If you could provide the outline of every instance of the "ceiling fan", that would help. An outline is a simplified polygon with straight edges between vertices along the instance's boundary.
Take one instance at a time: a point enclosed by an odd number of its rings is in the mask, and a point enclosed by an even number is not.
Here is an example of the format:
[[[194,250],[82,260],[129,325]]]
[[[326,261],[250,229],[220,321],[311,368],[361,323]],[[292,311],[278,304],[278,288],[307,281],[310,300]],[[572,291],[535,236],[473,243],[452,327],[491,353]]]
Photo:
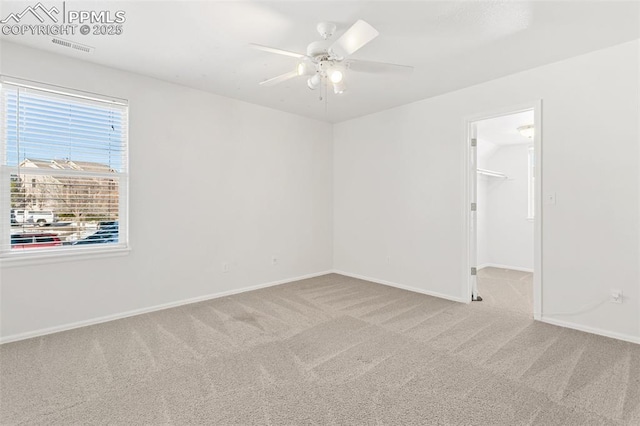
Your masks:
[[[313,90],[318,89],[322,84],[331,85],[335,94],[343,93],[346,89],[344,81],[346,71],[350,70],[358,72],[381,73],[396,73],[411,72],[414,67],[402,65],[371,61],[348,59],[348,57],[377,37],[379,33],[374,27],[362,20],[357,20],[341,37],[334,41],[330,40],[336,29],[335,23],[322,22],[317,25],[317,30],[323,40],[313,42],[307,46],[306,54],[299,53],[257,44],[249,44],[253,48],[271,53],[297,58],[299,61],[295,69],[289,72],[258,83],[263,86],[272,86],[296,77],[307,76],[307,86]]]

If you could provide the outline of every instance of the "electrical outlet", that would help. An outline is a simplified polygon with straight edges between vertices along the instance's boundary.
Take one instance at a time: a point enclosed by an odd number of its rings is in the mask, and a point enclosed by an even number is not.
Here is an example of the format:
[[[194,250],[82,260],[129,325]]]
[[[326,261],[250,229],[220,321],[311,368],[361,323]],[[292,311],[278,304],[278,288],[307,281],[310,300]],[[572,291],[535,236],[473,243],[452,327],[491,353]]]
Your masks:
[[[272,266],[276,266],[278,263],[278,258],[274,256],[272,256],[271,262]]]
[[[623,294],[622,290],[618,289],[612,289],[610,290],[611,294],[610,302],[613,303],[622,303],[623,301]]]
[[[222,265],[222,272],[224,273],[228,273],[230,270],[230,266],[228,262],[224,262]]]

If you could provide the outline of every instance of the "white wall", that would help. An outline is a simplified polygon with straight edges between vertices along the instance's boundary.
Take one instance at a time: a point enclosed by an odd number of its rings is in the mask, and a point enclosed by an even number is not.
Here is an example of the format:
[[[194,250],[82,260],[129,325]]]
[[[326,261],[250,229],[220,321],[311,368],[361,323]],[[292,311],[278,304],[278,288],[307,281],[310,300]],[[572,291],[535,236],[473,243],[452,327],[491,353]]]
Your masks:
[[[477,173],[476,197],[477,205],[476,225],[477,235],[476,265],[481,268],[490,263],[489,244],[489,224],[488,217],[489,207],[487,203],[488,198],[489,180],[494,178],[486,178]],[[499,147],[497,145],[488,140],[479,140],[476,148],[477,156],[477,168],[486,168],[487,158],[491,157]]]
[[[34,266],[1,267],[1,336],[6,339],[20,334],[176,301],[330,270],[332,259],[332,127],[328,124],[145,77],[3,42],[1,72],[12,76],[124,98],[130,100],[130,239],[132,250],[129,256]],[[230,273],[222,273],[222,262],[231,263]],[[271,266],[272,254],[279,258],[278,266]]]
[[[478,253],[477,264],[479,268],[486,266],[496,266],[524,270],[533,270],[533,253],[534,249],[533,230],[533,221],[527,219],[528,207],[528,154],[529,146],[525,144],[499,146],[487,156],[478,156],[478,167],[507,174],[508,179],[499,178],[478,174]],[[490,144],[478,134],[478,146]]]
[[[543,319],[626,338],[640,339],[640,212],[638,104],[639,42],[624,44],[333,126],[140,76],[2,42],[1,73],[122,97],[131,101],[131,254],[125,257],[1,269],[0,274],[1,336],[6,337],[189,298],[327,270],[333,265],[335,269],[413,287],[455,299],[468,300],[464,262],[463,206],[465,117],[543,99],[543,191],[557,194],[557,205],[543,205]],[[195,198],[213,215],[196,240],[189,222],[173,221],[171,246],[147,237],[162,228],[165,218],[181,218],[186,205]],[[607,297],[611,286],[624,290],[625,304],[607,304],[575,316],[556,316],[551,313],[573,311]],[[221,262],[232,262],[231,273],[221,273]],[[276,268],[269,264],[273,253],[281,260]],[[187,177],[194,186],[185,187],[179,179]]]
[[[543,293],[542,306],[544,319],[611,335],[640,340],[639,161],[639,42],[634,41],[516,74],[447,94],[334,125],[334,269],[391,282],[466,300],[465,236],[463,231],[465,118],[542,99],[542,132],[543,192],[557,194],[557,204],[543,206]],[[607,303],[577,315],[558,316],[553,313],[577,311],[588,305],[608,298],[611,287],[623,289],[626,299],[621,305]]]

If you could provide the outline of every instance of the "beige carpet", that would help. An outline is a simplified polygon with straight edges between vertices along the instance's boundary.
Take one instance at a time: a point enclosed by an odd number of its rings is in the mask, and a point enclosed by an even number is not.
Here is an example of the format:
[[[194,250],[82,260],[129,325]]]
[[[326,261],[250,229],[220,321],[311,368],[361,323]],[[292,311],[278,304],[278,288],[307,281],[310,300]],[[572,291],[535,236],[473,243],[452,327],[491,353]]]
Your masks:
[[[69,425],[74,424],[217,424],[336,424],[565,425],[640,424],[640,346],[531,321],[527,314],[500,306],[500,295],[480,289],[487,301],[464,305],[335,274],[0,346],[1,422],[5,424]]]
[[[512,311],[518,313],[529,316],[533,316],[533,275],[530,273],[506,269],[488,267],[478,271],[477,277],[479,294],[483,299],[482,303],[496,309]]]

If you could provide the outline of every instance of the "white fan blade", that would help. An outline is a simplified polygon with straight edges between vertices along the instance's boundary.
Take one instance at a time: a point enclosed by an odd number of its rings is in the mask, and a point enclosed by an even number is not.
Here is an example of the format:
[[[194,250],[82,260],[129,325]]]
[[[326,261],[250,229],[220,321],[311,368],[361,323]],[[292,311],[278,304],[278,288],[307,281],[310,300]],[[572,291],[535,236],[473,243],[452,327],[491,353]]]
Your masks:
[[[358,72],[381,73],[409,73],[413,71],[413,67],[410,66],[372,61],[358,60],[347,60],[346,63],[349,69]]]
[[[337,40],[331,45],[330,50],[339,57],[345,57],[352,54],[368,43],[379,35],[379,33],[376,29],[366,22],[362,20],[359,20],[354,24]]]
[[[298,74],[296,70],[289,72],[275,77],[261,82],[259,83],[261,86],[265,86],[270,87],[290,79],[298,76]]]
[[[305,58],[306,56],[307,55],[276,48],[251,43],[248,45],[255,49],[267,52],[272,53],[299,58]]]

